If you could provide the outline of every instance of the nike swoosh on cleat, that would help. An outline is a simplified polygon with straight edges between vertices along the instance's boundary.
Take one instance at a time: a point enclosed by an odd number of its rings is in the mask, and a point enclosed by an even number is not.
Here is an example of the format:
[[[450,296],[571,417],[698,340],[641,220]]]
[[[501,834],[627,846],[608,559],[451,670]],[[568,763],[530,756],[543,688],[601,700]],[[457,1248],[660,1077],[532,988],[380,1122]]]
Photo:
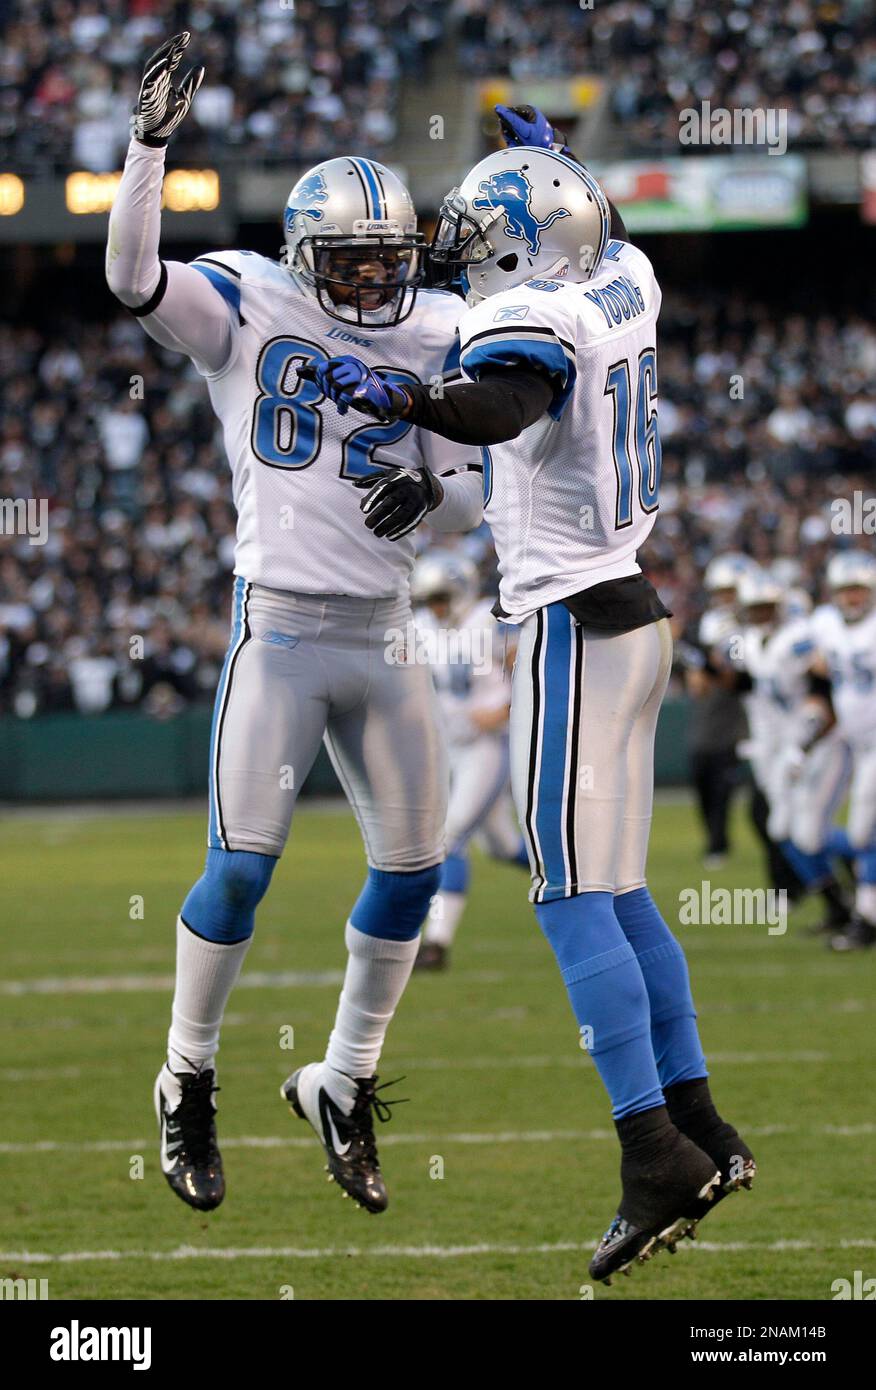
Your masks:
[[[334,1153],[339,1157],[345,1156],[351,1147],[351,1140],[342,1145],[329,1108],[329,1099],[325,1090],[320,1088],[319,1103],[319,1111],[324,1134],[328,1133],[329,1145]]]

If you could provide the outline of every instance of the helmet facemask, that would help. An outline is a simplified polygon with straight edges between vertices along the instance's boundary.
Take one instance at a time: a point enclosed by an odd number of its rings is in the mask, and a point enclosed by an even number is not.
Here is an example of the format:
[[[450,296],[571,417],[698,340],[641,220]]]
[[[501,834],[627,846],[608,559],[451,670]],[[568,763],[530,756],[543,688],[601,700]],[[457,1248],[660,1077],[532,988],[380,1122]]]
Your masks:
[[[366,234],[322,233],[302,237],[298,244],[295,271],[313,291],[322,310],[340,322],[370,329],[395,326],[407,319],[414,307],[417,289],[423,281],[422,255],[423,233],[374,232],[370,228]]]

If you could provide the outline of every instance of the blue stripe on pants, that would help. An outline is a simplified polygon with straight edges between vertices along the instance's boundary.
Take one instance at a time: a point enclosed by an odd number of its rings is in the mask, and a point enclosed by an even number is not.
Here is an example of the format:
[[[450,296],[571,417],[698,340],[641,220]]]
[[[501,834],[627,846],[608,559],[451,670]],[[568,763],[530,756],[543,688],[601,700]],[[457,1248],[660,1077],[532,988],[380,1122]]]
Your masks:
[[[572,646],[572,617],[563,603],[554,603],[545,608],[545,652],[543,670],[541,719],[542,723],[541,756],[535,796],[535,826],[546,882],[539,898],[547,901],[568,896],[568,868],[565,852],[565,796],[567,780],[567,739],[572,706],[570,687],[570,661]]]
[[[217,757],[219,729],[232,660],[243,632],[243,604],[247,581],[239,575],[234,581],[232,632],[221,674],[214,704],[210,743],[209,808],[209,821],[208,844],[210,848],[224,848],[220,835],[215,783],[218,779]]]

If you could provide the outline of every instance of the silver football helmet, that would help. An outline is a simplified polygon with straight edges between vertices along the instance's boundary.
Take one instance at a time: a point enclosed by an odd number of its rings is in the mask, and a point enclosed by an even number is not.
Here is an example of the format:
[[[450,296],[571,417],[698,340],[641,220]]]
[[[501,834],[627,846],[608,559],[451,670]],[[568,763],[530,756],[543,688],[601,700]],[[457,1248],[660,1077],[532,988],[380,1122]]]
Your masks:
[[[740,577],[737,588],[737,602],[739,611],[743,621],[763,630],[771,630],[778,622],[782,615],[782,604],[785,594],[784,589],[769,572],[758,569],[746,572]]]
[[[316,299],[325,312],[339,321],[370,329],[395,326],[411,314],[423,275],[423,234],[418,232],[416,211],[408,189],[392,171],[374,161],[354,156],[326,160],[303,175],[291,190],[283,216],[285,243],[282,260],[301,288]]]
[[[736,591],[743,575],[757,570],[756,562],[742,552],[729,552],[713,557],[708,563],[704,577],[704,587],[709,592]]]
[[[846,622],[857,622],[868,614],[876,601],[876,556],[864,551],[855,550],[836,553],[828,563],[826,575],[827,585],[835,602]]]
[[[467,609],[478,595],[478,571],[474,563],[465,555],[459,552],[440,549],[425,552],[416,560],[411,577],[411,598],[416,605],[445,605],[449,613],[458,616]]]
[[[561,277],[577,282],[590,280],[598,273],[609,238],[610,212],[605,196],[593,176],[577,162],[553,150],[514,146],[484,158],[443,201],[429,253],[431,283],[442,288],[460,282],[470,304],[536,277]]]

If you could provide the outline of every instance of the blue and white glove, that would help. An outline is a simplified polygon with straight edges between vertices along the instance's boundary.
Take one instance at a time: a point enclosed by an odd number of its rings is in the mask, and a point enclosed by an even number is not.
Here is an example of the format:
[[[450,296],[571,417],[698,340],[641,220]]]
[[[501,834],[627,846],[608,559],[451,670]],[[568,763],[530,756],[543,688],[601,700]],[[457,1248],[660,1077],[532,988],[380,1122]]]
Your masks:
[[[561,153],[569,153],[562,133],[556,130],[542,113],[534,107],[526,105],[511,107],[500,104],[494,107],[499,120],[502,137],[508,147],[532,147],[552,149]]]
[[[358,411],[382,422],[388,422],[401,416],[410,404],[410,398],[402,388],[395,385],[379,373],[373,371],[363,362],[351,354],[331,358],[314,369],[299,369],[299,374],[314,380],[327,397],[335,403],[340,414],[345,414],[350,406]]]

